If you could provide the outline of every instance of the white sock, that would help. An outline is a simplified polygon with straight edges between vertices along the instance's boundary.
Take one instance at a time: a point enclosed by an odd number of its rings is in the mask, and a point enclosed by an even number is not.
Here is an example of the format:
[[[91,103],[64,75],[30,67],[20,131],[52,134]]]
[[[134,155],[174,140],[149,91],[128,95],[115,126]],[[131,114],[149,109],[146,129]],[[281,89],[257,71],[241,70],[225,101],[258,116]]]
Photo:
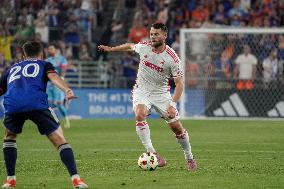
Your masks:
[[[16,176],[15,175],[13,176],[7,176],[7,180],[13,180],[11,179],[16,180]]]
[[[65,122],[64,127],[66,128],[70,128],[70,121],[68,116],[65,117]]]
[[[176,135],[176,138],[178,142],[181,146],[184,152],[185,158],[186,160],[191,159],[193,159],[193,155],[191,151],[191,145],[190,145],[188,132],[184,129],[183,133],[179,135]]]
[[[156,152],[152,144],[150,137],[150,131],[148,123],[145,121],[140,121],[142,122],[136,121],[136,130],[137,134],[139,137],[147,152]]]
[[[80,176],[77,174],[71,176],[71,180],[76,179],[74,178],[79,179],[80,179]]]

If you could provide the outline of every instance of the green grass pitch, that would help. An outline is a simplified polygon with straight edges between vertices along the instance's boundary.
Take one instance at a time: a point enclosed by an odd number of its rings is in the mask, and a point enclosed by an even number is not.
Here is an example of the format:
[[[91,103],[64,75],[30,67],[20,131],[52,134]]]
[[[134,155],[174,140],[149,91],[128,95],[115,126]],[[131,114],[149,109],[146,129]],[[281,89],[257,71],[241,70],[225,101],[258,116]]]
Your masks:
[[[284,188],[284,123],[280,121],[204,121],[194,120],[182,121],[183,125],[189,132],[193,152],[199,164],[199,170],[193,173],[185,170],[185,162],[181,149],[167,125],[161,120],[149,120],[153,144],[157,151],[167,159],[168,163],[166,167],[150,172],[140,170],[137,164],[138,157],[144,150],[136,134],[134,120],[73,120],[71,129],[64,129],[65,136],[73,148],[77,161],[77,167],[81,176],[91,188],[98,189],[224,189],[277,189]],[[58,154],[46,137],[39,135],[36,128],[31,122],[27,122],[23,132],[18,138],[17,143],[18,148],[17,177],[17,188],[39,189],[43,188],[52,189],[67,189],[72,187],[67,171],[61,162]],[[0,170],[2,180],[6,179],[6,173],[2,154]]]

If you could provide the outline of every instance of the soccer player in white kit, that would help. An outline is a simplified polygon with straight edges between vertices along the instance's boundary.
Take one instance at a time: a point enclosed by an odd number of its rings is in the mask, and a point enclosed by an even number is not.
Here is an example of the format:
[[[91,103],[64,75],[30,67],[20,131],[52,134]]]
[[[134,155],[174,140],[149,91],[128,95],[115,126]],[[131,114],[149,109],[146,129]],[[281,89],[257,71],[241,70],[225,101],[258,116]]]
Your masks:
[[[141,42],[137,44],[127,43],[113,47],[102,45],[97,46],[100,50],[108,52],[127,51],[134,51],[140,55],[140,62],[137,76],[137,80],[133,90],[133,108],[135,113],[136,125],[136,130],[139,137],[147,152],[152,152],[156,154],[158,159],[158,166],[162,167],[166,165],[166,161],[157,153],[152,144],[150,136],[150,130],[146,119],[149,114],[152,106],[169,125],[172,130],[175,134],[177,141],[181,146],[184,152],[188,171],[195,171],[197,168],[197,163],[192,154],[187,130],[182,126],[176,105],[182,94],[184,86],[183,75],[180,60],[176,53],[170,47],[166,45],[165,41],[167,37],[167,27],[161,23],[156,23],[151,26],[150,33],[150,42]],[[171,76],[174,78],[175,86],[173,97],[170,93],[169,80]]]

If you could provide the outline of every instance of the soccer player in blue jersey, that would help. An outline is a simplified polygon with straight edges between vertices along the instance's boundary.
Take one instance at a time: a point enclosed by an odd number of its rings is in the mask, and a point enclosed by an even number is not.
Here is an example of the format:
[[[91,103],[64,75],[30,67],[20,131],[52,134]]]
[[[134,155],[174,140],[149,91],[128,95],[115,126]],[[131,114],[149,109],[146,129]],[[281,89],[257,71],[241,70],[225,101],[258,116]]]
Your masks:
[[[74,188],[89,188],[80,178],[77,172],[77,170],[72,149],[65,139],[62,129],[56,116],[49,106],[46,92],[47,82],[50,81],[63,91],[67,102],[76,97],[73,92],[63,80],[59,77],[51,63],[42,60],[43,56],[43,52],[41,44],[37,42],[32,41],[30,42],[26,42],[23,46],[24,60],[15,64],[1,77],[0,84],[0,95],[4,95],[4,99],[5,117],[3,122],[5,129],[3,148],[4,157],[7,174],[7,179],[2,188],[11,188],[16,187],[16,180],[15,171],[17,156],[17,148],[16,141],[17,135],[21,133],[25,121],[29,119],[35,123],[40,133],[47,136],[52,143],[58,150],[62,161],[65,165],[71,177]]]
[[[70,122],[67,114],[67,110],[65,105],[64,104],[64,92],[59,89],[58,87],[53,84],[49,82],[48,81],[47,92],[48,96],[48,100],[51,106],[54,107],[58,108],[59,111],[63,117],[64,121],[64,127],[66,128],[70,128]],[[48,46],[48,51],[49,57],[45,60],[49,62],[54,66],[55,70],[62,79],[64,79],[65,71],[68,63],[65,57],[61,55],[60,51],[56,44],[52,44]]]

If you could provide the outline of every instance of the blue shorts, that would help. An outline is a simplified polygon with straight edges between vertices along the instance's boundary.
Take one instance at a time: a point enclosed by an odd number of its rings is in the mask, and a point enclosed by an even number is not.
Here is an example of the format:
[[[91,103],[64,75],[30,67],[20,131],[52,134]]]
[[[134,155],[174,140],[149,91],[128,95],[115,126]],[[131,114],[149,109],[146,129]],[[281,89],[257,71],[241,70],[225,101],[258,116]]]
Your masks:
[[[48,135],[50,134],[59,128],[59,121],[52,109],[48,109],[42,110],[37,110],[31,111],[12,114],[5,114],[4,120],[3,122],[5,127],[11,132],[17,134],[21,133],[22,131],[23,126],[26,120],[30,120],[34,122],[37,126],[40,133],[40,134],[44,135]]]
[[[48,101],[55,102],[63,102],[65,98],[65,96],[64,92],[60,90],[60,89],[55,86],[51,84],[49,84],[47,88],[48,100]]]

